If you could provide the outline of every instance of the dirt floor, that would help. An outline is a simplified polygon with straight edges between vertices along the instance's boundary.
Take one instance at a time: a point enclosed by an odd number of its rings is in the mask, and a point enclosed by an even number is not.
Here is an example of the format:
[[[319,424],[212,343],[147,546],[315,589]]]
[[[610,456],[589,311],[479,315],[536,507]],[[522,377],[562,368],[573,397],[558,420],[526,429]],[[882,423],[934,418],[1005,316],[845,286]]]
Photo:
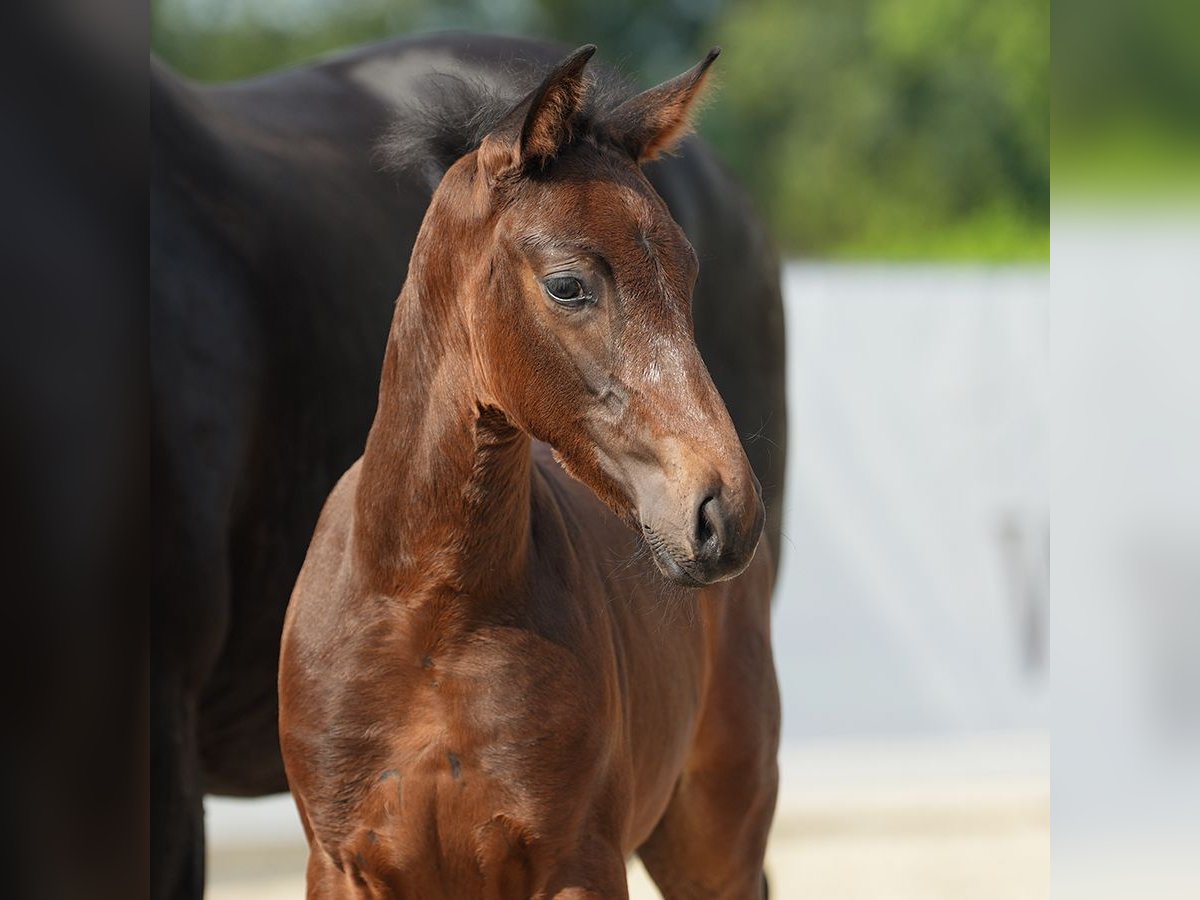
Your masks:
[[[1025,738],[906,744],[834,745],[785,752],[781,758],[784,782],[766,864],[774,897],[837,900],[1036,900],[1049,896],[1049,786],[1042,742]],[[222,801],[210,806],[210,869],[208,897],[212,900],[278,900],[302,897],[306,850],[286,797],[251,803]],[[660,896],[636,861],[630,866],[630,896],[635,900]]]

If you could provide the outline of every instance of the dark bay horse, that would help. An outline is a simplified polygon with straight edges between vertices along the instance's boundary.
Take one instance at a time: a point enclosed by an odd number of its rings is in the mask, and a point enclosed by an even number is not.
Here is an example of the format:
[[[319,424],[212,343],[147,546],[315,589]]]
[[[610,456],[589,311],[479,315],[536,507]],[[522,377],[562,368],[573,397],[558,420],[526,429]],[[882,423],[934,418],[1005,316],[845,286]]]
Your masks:
[[[400,172],[386,171],[373,149],[393,121],[415,118],[414,97],[437,103],[435,72],[464,78],[498,97],[519,98],[562,53],[547,44],[508,38],[444,35],[373,45],[326,61],[231,85],[201,88],[151,62],[150,307],[151,314],[153,550],[151,644],[151,788],[152,892],[155,897],[199,896],[203,886],[202,794],[259,795],[287,790],[277,737],[276,675],[282,617],[322,504],[337,479],[361,452],[374,412],[379,373],[395,301],[431,192],[425,171],[436,175],[460,155],[470,113],[450,102],[444,127],[430,131]],[[777,547],[785,438],[783,329],[778,266],[761,226],[739,189],[700,140],[687,138],[676,156],[645,166],[646,175],[688,237],[704,269],[693,296],[696,340],[763,486],[768,536]]]
[[[597,98],[585,74],[591,46],[573,52],[519,103],[484,126],[485,136],[444,174],[422,224],[389,333],[375,418],[362,456],[339,481],[321,515],[285,620],[280,666],[280,736],[288,777],[309,840],[308,897],[569,898],[627,896],[625,859],[637,851],[666,897],[761,898],[765,847],[775,801],[780,711],[768,627],[773,573],[758,480],[693,340],[691,294],[703,264],[639,167],[675,146],[716,53],[676,79],[620,102]],[[649,553],[630,559],[631,544],[641,540]]]

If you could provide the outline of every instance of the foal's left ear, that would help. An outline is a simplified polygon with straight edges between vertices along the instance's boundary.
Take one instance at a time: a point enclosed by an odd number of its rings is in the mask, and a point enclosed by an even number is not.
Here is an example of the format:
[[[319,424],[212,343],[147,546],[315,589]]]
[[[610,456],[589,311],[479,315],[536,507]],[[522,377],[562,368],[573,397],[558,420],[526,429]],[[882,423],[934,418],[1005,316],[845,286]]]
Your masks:
[[[690,116],[703,89],[708,69],[721,52],[719,47],[715,47],[692,69],[656,87],[630,98],[605,116],[602,125],[616,142],[627,149],[640,164],[654,159],[661,154],[672,150],[691,128]]]

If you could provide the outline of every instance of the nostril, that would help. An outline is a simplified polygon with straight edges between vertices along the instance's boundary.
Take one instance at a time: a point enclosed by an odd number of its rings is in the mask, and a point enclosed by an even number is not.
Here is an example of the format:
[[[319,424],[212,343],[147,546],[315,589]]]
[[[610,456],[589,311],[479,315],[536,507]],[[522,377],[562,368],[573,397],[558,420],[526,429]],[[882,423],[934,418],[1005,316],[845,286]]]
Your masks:
[[[715,541],[718,537],[718,528],[716,520],[717,512],[717,505],[715,496],[709,495],[699,504],[696,529],[696,542],[697,550],[706,547],[711,541]]]

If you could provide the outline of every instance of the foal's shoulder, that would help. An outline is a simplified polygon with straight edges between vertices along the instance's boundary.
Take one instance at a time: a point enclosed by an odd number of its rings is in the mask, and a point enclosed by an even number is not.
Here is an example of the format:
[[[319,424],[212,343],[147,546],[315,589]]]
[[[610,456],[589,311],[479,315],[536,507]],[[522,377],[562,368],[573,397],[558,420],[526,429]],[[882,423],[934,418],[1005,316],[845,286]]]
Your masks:
[[[362,460],[360,458],[342,475],[328,496],[318,519],[310,546],[310,554],[319,546],[326,550],[334,550],[339,554],[345,550],[354,514],[354,502],[357,491]]]
[[[353,464],[339,480],[329,495],[318,518],[302,567],[293,590],[289,610],[289,621],[295,618],[300,608],[308,604],[309,597],[316,601],[311,604],[317,608],[331,608],[330,598],[345,571],[345,556],[349,547],[353,518],[354,500],[357,489],[361,459]]]

